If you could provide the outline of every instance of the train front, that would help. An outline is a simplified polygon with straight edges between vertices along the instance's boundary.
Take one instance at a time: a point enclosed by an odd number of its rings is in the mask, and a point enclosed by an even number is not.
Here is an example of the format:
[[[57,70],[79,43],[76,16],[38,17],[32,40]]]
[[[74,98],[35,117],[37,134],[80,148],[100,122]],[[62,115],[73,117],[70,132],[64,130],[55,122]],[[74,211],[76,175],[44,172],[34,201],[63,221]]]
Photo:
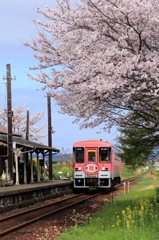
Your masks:
[[[112,166],[113,161],[111,159],[111,148],[109,144],[110,143],[91,141],[84,141],[86,142],[81,142],[73,144],[73,172],[74,184],[74,188],[107,188],[111,187],[111,182],[113,171],[114,170]]]

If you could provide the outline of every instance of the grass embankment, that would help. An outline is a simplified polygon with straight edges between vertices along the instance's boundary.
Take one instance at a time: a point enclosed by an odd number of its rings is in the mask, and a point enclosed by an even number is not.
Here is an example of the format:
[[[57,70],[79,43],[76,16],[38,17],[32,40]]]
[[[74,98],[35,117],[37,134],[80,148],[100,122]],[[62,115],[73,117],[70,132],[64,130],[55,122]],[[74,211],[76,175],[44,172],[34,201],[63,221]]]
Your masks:
[[[143,176],[141,181],[134,187],[130,189],[129,193],[127,192],[115,198],[113,202],[111,202],[103,207],[97,212],[90,217],[89,221],[85,222],[83,227],[77,227],[77,221],[75,227],[70,230],[71,231],[65,233],[57,239],[64,240],[79,240],[83,239],[90,240],[154,240],[159,239],[159,193],[157,190],[159,186],[159,177],[155,175],[149,173]]]
[[[136,176],[137,173],[143,173],[141,172],[145,171],[145,167],[142,166],[138,167],[139,168],[135,170],[130,167],[132,166],[124,165],[123,164],[121,178],[122,180],[132,177]]]

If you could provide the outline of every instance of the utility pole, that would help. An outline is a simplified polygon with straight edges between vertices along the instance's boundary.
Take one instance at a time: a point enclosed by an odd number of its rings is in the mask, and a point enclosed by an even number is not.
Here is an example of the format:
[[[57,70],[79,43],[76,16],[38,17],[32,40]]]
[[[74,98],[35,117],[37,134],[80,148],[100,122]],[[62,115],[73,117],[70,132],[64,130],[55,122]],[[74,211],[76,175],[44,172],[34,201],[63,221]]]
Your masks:
[[[28,159],[28,153],[25,153],[24,156],[24,183],[27,184],[27,173],[26,166]],[[27,110],[26,123],[26,140],[29,140],[29,124],[30,126],[29,121],[29,110]],[[32,158],[31,160],[31,166],[32,164]],[[26,148],[25,150],[27,150]],[[32,166],[31,167],[32,169]]]
[[[51,117],[51,96],[50,98],[49,94],[47,94],[47,98],[48,114],[48,146],[51,147],[52,147],[52,132]],[[52,151],[49,151],[49,179],[52,180]]]
[[[12,105],[11,88],[11,79],[12,81],[11,74],[11,68],[10,64],[6,64],[6,79],[4,75],[3,79],[6,80],[7,80],[7,109],[8,125],[8,129],[7,144],[7,148],[8,162],[8,166],[11,179],[13,179],[13,156],[12,139]],[[14,77],[14,81],[16,78],[17,77]]]
[[[29,110],[27,110],[27,114],[26,127],[26,140],[29,140]]]

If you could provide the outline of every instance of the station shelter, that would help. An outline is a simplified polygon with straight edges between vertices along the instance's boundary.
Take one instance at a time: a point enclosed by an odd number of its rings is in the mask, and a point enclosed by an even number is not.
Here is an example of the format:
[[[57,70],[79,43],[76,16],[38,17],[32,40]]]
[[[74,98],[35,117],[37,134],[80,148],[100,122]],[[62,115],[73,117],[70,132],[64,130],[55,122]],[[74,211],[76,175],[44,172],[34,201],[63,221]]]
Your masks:
[[[27,184],[28,183],[41,182],[41,180],[40,167],[43,166],[43,179],[46,180],[45,158],[51,151],[51,155],[59,153],[60,150],[52,147],[35,142],[23,139],[21,135],[17,133],[13,132],[12,131],[13,152],[12,150],[13,155],[12,162],[13,170],[12,168],[13,184],[18,185],[21,183]],[[7,153],[7,128],[0,126],[0,178],[2,178],[2,176],[5,172],[6,178],[9,178],[8,166]],[[37,163],[36,166],[36,173],[35,171],[33,161],[34,157],[35,158]]]

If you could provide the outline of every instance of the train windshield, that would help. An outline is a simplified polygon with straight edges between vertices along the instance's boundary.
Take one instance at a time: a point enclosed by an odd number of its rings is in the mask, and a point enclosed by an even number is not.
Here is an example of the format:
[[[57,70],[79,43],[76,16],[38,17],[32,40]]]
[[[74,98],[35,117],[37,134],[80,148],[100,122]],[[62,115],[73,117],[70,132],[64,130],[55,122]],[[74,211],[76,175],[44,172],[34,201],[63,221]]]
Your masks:
[[[84,163],[84,148],[80,147],[82,148],[80,148],[76,147],[78,148],[73,148],[74,158],[74,162],[77,163]]]
[[[106,162],[110,161],[110,149],[112,148],[106,147],[101,147],[99,150],[99,156],[100,162]]]
[[[88,162],[91,162],[94,161],[92,162],[96,161],[96,151],[92,150],[89,150],[88,153]]]

